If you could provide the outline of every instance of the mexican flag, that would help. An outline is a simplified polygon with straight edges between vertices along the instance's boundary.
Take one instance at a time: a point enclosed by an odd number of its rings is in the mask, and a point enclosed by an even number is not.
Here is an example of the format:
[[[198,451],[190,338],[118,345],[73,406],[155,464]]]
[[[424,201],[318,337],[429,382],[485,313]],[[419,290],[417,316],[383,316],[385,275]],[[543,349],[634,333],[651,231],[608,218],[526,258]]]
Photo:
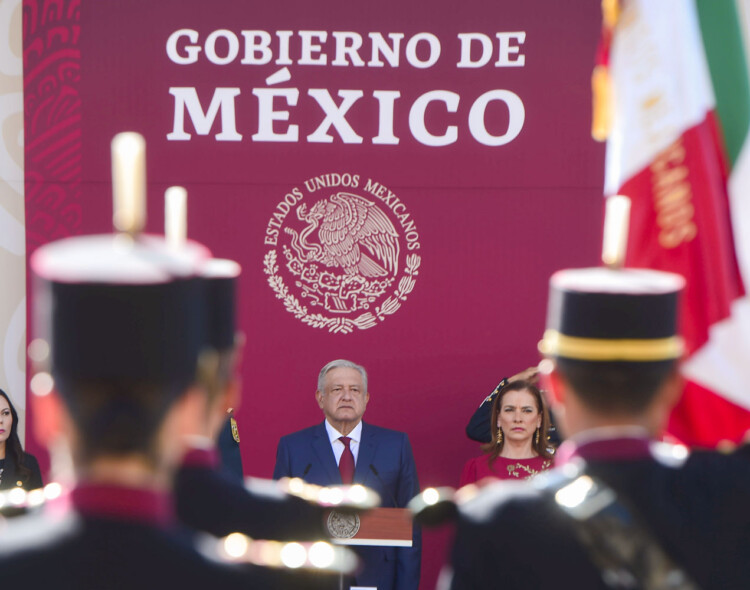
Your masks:
[[[607,134],[605,195],[623,194],[631,198],[631,220],[626,266],[662,269],[678,273],[687,279],[680,323],[688,350],[683,369],[687,387],[670,420],[669,432],[688,445],[715,446],[723,441],[738,442],[750,427],[750,307],[739,271],[750,282],[750,148],[747,141],[750,118],[750,97],[741,14],[733,0],[604,0],[605,23],[594,80],[600,128],[604,117]]]

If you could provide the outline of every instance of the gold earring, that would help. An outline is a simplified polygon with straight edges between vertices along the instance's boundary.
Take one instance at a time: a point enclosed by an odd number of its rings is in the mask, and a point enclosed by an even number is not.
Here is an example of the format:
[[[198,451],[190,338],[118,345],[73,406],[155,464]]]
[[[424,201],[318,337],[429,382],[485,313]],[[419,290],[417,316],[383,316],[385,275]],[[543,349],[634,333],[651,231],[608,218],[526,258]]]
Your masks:
[[[540,433],[539,428],[537,428],[535,434],[535,444],[538,445],[539,443],[540,437]]]
[[[498,428],[496,440],[497,444],[500,445],[503,443],[503,433],[502,428]]]

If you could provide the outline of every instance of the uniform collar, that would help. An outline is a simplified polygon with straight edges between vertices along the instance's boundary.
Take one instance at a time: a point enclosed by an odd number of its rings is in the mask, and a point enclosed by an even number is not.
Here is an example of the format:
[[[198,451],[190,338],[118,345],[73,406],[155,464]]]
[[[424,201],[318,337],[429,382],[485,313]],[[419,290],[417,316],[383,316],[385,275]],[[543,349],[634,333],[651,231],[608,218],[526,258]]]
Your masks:
[[[556,454],[556,463],[563,464],[577,457],[587,461],[610,460],[635,460],[650,457],[652,440],[644,428],[637,426],[623,426],[619,427],[606,427],[588,430],[580,433],[562,443]]]
[[[143,488],[130,488],[113,484],[103,484],[87,482],[83,482],[73,490],[71,496],[73,507],[83,516],[117,520],[136,521],[140,523],[165,528],[173,523],[173,511],[171,499],[167,493]]]
[[[189,446],[183,457],[182,464],[183,467],[197,468],[217,468],[219,465],[219,455],[215,444],[210,439],[203,437],[192,439],[188,441]]]

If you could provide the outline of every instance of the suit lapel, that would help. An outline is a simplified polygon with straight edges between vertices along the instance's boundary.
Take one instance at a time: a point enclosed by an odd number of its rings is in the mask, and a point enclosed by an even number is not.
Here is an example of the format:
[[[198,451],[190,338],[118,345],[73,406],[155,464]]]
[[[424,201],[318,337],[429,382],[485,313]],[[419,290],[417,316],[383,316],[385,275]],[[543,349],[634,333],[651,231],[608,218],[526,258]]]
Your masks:
[[[317,456],[329,480],[329,483],[333,485],[340,485],[342,482],[340,473],[331,446],[325,426],[325,423],[321,423],[315,432],[312,443],[313,449]]]
[[[363,421],[360,445],[354,475],[354,482],[366,485],[369,478],[374,476],[370,468],[374,459],[377,442],[372,429]],[[379,487],[375,486],[370,485],[370,487]]]

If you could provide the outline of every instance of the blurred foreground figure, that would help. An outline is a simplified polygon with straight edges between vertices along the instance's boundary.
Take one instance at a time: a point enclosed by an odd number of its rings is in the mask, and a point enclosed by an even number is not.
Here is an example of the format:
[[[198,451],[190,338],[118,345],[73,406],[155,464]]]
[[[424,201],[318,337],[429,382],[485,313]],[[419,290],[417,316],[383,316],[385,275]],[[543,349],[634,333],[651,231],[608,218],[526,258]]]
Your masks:
[[[681,390],[676,368],[683,348],[676,330],[677,298],[685,283],[680,276],[655,271],[595,269],[564,270],[552,276],[547,328],[539,348],[548,359],[541,364],[551,404],[566,441],[557,452],[557,467],[527,483],[499,482],[481,489],[464,488],[459,495],[459,520],[451,564],[442,579],[442,585],[456,590],[485,588],[522,589],[576,588],[745,589],[750,579],[750,465],[745,448],[728,455],[710,452],[695,452],[656,441]]]
[[[194,549],[187,536],[176,534],[170,490],[174,471],[182,453],[183,437],[204,420],[205,396],[197,385],[196,374],[207,370],[202,359],[206,318],[203,284],[196,277],[209,251],[197,245],[181,249],[170,248],[163,239],[141,235],[145,195],[143,138],[135,134],[122,134],[113,141],[116,234],[70,238],[40,247],[30,259],[37,281],[34,303],[37,337],[29,348],[37,372],[32,379],[37,437],[50,448],[54,471],[73,490],[59,494],[60,486],[47,489],[49,500],[41,510],[8,522],[0,535],[0,568],[4,587],[43,589],[142,589],[272,588],[267,569],[227,565],[206,558]]]
[[[237,283],[241,272],[240,266],[232,260],[211,259],[203,265],[202,278],[205,287],[207,314],[206,343],[215,354],[211,374],[204,374],[205,418],[197,430],[186,437],[187,452],[175,478],[175,493],[178,518],[190,527],[219,536],[240,532],[253,538],[302,541],[327,539],[324,523],[325,508],[285,492],[279,482],[258,480],[244,485],[241,478],[237,479],[219,468],[217,441],[220,431],[225,430],[229,423],[226,418],[228,409],[237,406],[241,393],[236,367],[241,350],[241,336],[237,333],[236,318]]]

